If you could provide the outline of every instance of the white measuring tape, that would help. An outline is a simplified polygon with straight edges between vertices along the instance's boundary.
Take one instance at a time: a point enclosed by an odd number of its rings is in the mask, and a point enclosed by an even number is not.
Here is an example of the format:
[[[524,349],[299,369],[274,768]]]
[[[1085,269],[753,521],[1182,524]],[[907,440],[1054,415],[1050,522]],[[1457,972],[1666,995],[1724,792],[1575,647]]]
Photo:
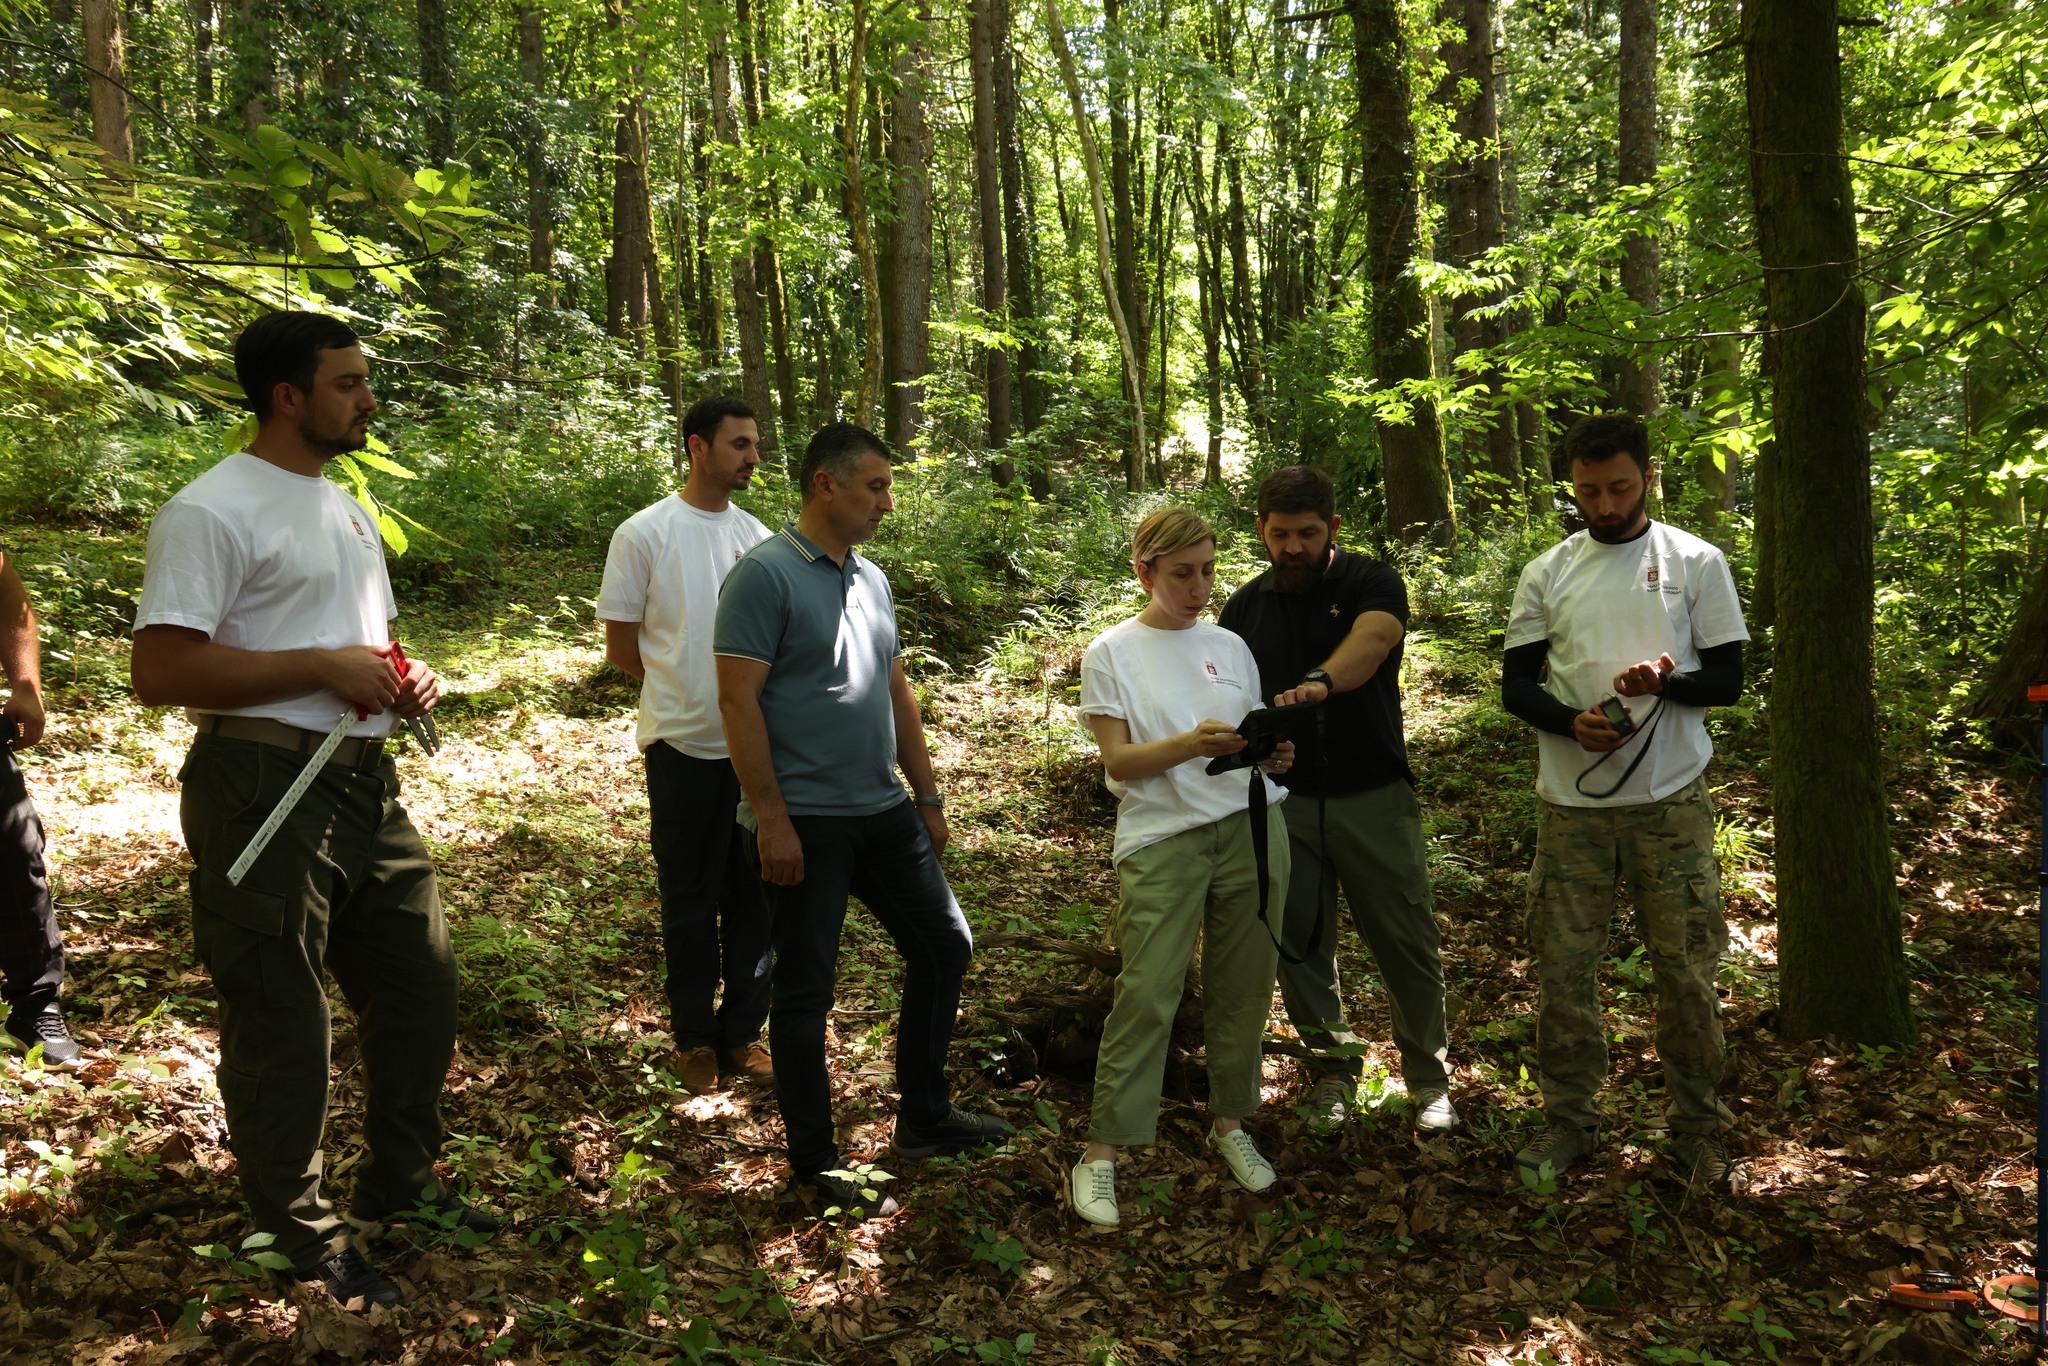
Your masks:
[[[363,717],[352,707],[343,712],[330,732],[312,754],[307,763],[228,871],[227,878],[231,885],[238,885],[308,789],[323,766],[348,733]]]

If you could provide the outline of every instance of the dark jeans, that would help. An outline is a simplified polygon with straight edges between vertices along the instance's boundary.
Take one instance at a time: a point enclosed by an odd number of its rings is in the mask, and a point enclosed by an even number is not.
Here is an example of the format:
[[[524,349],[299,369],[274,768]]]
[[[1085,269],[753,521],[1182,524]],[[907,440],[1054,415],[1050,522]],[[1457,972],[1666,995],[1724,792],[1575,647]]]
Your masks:
[[[834,1000],[839,943],[849,895],[857,896],[887,931],[905,963],[895,1057],[901,1116],[913,1123],[932,1124],[946,1115],[950,1102],[945,1065],[957,1013],[961,978],[973,954],[972,934],[938,864],[924,823],[909,800],[886,811],[868,816],[793,816],[803,854],[805,879],[794,887],[765,886],[773,910],[776,952],[772,1018],[778,1094],[793,1172],[799,1179],[838,1167],[825,1048],[826,1021]]]
[[[365,1134],[371,1157],[357,1172],[352,1209],[369,1220],[413,1206],[427,1188],[439,1191],[433,1165],[444,1139],[438,1107],[455,1044],[457,980],[433,865],[398,797],[397,771],[388,756],[362,769],[327,763],[238,887],[228,883],[225,872],[307,760],[303,752],[202,733],[182,768],[181,822],[196,867],[192,879],[195,948],[213,980],[220,1007],[220,1063],[216,1073],[240,1183],[258,1230],[278,1235],[273,1249],[303,1269],[342,1249],[348,1230],[322,1190],[322,1136],[329,1102],[330,1016],[324,978],[333,975],[355,1015],[366,1088]]]
[[[43,858],[44,838],[42,826],[13,753],[0,744],[0,979],[0,995],[12,1009],[34,1014],[56,1001],[64,975],[64,956]]]
[[[644,752],[650,811],[651,846],[658,872],[671,1025],[677,1048],[739,1048],[758,1039],[769,1010],[772,955],[769,916],[760,878],[735,815],[741,792],[729,759],[696,759],[659,740]],[[722,979],[725,996],[713,1009]]]

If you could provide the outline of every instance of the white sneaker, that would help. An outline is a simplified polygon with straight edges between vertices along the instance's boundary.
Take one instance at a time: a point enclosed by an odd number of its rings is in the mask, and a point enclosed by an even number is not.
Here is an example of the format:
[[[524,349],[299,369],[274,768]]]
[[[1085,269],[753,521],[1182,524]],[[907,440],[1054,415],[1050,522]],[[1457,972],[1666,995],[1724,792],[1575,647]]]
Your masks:
[[[1074,1210],[1083,1220],[1099,1226],[1116,1227],[1121,1221],[1115,1193],[1115,1162],[1108,1160],[1084,1161],[1072,1168],[1070,1179],[1070,1196]]]
[[[1412,1098],[1416,1108],[1416,1127],[1420,1132],[1436,1134],[1447,1133],[1457,1128],[1462,1121],[1451,1103],[1447,1090],[1442,1088],[1423,1088],[1413,1093]]]
[[[1308,1103],[1308,1126],[1312,1133],[1325,1138],[1341,1131],[1347,1120],[1356,1094],[1355,1084],[1352,1079],[1342,1076],[1327,1076],[1319,1082]]]
[[[1212,1130],[1209,1139],[1209,1144],[1222,1155],[1232,1174],[1241,1187],[1252,1193],[1262,1193],[1275,1183],[1277,1175],[1271,1164],[1258,1151],[1249,1133],[1240,1128],[1226,1134]]]

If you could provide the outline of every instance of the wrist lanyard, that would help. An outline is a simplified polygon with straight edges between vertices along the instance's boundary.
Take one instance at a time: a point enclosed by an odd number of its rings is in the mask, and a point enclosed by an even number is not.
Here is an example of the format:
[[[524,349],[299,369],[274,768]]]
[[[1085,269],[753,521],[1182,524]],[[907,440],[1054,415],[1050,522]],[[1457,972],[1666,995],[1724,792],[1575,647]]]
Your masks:
[[[1628,782],[1647,754],[1650,735],[1661,718],[1664,699],[1661,693],[1657,698],[1647,722],[1636,730],[1642,742],[1636,755],[1616,782],[1603,792],[1587,793],[1582,784],[1593,772],[1619,751],[1619,747],[1602,754],[1582,771],[1575,780],[1575,790],[1581,795],[1597,800],[1603,800],[1614,795]]]

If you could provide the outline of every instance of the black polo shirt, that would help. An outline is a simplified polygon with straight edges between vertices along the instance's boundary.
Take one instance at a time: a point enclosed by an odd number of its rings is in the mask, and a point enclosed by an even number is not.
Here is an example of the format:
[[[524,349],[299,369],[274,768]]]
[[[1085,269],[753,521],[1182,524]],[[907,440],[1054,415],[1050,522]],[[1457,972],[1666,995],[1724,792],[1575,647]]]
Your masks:
[[[1397,571],[1380,562],[1338,547],[1319,582],[1303,593],[1282,592],[1271,569],[1233,592],[1220,616],[1220,624],[1246,640],[1260,669],[1263,700],[1298,686],[1304,675],[1327,660],[1363,612],[1386,612],[1406,626],[1409,608],[1404,584]],[[1365,685],[1328,699],[1323,728],[1329,752],[1324,756],[1316,739],[1299,743],[1292,769],[1276,781],[1296,792],[1337,796],[1373,789],[1398,780],[1415,783],[1407,761],[1398,681],[1404,646],[1397,644]]]

